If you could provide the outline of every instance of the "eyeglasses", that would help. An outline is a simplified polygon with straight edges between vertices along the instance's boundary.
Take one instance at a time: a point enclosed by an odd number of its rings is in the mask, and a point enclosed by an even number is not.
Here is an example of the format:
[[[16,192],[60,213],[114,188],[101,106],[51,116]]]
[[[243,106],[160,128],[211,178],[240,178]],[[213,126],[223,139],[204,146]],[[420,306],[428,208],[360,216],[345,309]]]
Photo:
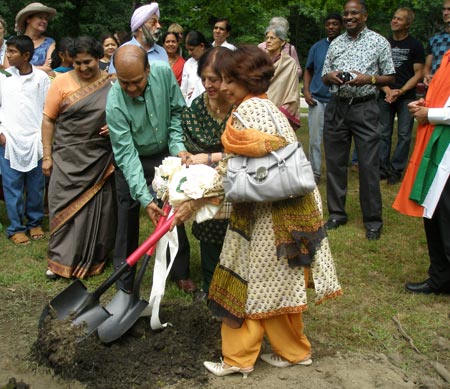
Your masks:
[[[354,10],[350,10],[352,11],[345,11],[342,13],[342,17],[343,15],[344,17],[349,15],[354,16],[355,16],[362,13],[362,11]]]
[[[267,41],[273,41],[279,39],[281,39],[275,36],[266,36],[265,39]]]
[[[443,6],[442,11],[450,11],[450,7],[444,7]]]

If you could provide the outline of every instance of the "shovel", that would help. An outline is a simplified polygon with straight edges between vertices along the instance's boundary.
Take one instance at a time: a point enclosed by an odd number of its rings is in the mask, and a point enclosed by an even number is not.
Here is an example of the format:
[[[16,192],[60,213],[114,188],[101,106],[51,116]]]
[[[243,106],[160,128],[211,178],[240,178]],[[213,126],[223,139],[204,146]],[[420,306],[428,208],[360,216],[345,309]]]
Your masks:
[[[97,289],[90,293],[79,279],[75,281],[68,287],[50,301],[41,314],[38,327],[42,327],[44,321],[51,311],[55,313],[57,319],[62,321],[67,319],[71,320],[73,325],[77,326],[81,325],[87,336],[96,330],[104,321],[108,319],[111,315],[100,303],[99,299],[103,293],[119,279],[123,273],[132,268],[147,251],[156,244],[163,235],[169,231],[174,215],[171,215],[167,220],[163,221],[160,227],[156,230],[127,258],[125,263],[118,269],[111,274],[109,278],[102,283]]]
[[[140,286],[149,261],[156,248],[156,245],[152,246],[144,257],[141,267],[135,281],[133,288],[132,293],[127,292],[121,289],[117,292],[108,305],[107,304],[106,309],[111,315],[98,328],[98,335],[101,341],[105,343],[109,343],[114,341],[119,338],[129,330],[148,306],[149,302],[140,298]],[[160,228],[166,217],[161,217],[158,222],[155,231]],[[170,205],[166,204],[163,209],[167,216],[170,210]]]

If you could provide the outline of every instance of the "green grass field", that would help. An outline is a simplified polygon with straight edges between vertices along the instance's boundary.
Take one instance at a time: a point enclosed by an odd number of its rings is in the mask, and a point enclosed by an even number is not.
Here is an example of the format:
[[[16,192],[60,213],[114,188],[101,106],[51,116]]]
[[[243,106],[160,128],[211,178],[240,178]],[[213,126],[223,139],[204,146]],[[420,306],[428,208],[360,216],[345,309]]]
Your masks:
[[[418,296],[404,292],[404,283],[408,281],[421,281],[425,279],[429,261],[423,227],[421,219],[406,217],[394,211],[391,206],[400,185],[389,186],[382,181],[384,227],[381,239],[377,241],[366,241],[358,197],[358,172],[349,171],[349,190],[347,200],[348,224],[328,234],[344,296],[317,306],[312,303],[304,316],[307,333],[316,344],[322,344],[326,348],[367,352],[399,353],[403,369],[414,369],[417,354],[407,340],[400,335],[399,328],[392,318],[396,317],[417,348],[427,360],[439,362],[450,368],[450,347],[443,349],[437,345],[441,339],[450,340],[450,296]],[[51,298],[70,284],[69,280],[48,281],[44,274],[46,267],[46,239],[23,247],[15,247],[2,232],[0,239],[0,286],[18,293],[14,303],[24,311],[30,302],[23,301],[20,296],[37,289]],[[195,281],[200,282],[201,276],[198,243],[191,236],[191,273]],[[111,273],[112,267],[110,263],[103,274],[83,281],[89,289],[93,289]],[[166,298],[191,299],[177,289],[173,283],[167,282]],[[151,232],[150,222],[142,214],[141,221],[141,241]],[[307,151],[307,121],[302,117],[302,128],[297,132]],[[8,223],[4,205],[0,202],[0,220],[4,227]],[[144,284],[144,297],[147,297],[151,284],[150,268]],[[325,186],[322,178],[320,189],[323,199],[326,220]],[[108,299],[114,292],[112,287],[104,298]],[[36,320],[36,318],[24,315],[24,320]]]

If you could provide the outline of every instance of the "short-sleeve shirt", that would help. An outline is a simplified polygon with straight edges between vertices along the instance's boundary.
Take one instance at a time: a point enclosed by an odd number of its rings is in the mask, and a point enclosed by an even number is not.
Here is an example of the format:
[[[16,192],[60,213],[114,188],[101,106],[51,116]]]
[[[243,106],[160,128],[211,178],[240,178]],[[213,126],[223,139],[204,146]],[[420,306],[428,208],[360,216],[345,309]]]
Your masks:
[[[392,58],[390,45],[386,38],[365,27],[359,34],[355,40],[346,32],[336,38],[332,41],[328,50],[323,69],[322,76],[333,71],[348,71],[346,72],[358,71],[364,74],[373,75],[391,75],[395,74],[395,70]],[[346,85],[342,85],[339,92],[341,97],[361,97],[376,93],[377,89],[376,85],[366,85],[359,87]],[[337,94],[339,87],[336,85],[331,85],[331,94]]]
[[[414,64],[424,64],[425,60],[425,55],[423,45],[416,39],[409,35],[408,37],[402,40],[394,40],[391,36],[388,40],[391,46],[393,60],[396,73],[394,82],[391,87],[394,89],[400,89],[408,80],[414,76]],[[411,91],[411,96],[414,97],[415,93],[414,89],[407,91],[405,95],[409,94]]]
[[[436,34],[429,39],[428,45],[426,49],[426,55],[432,54],[431,74],[434,75],[440,65],[443,56],[450,48],[450,33],[445,32],[441,32]]]
[[[313,98],[325,103],[330,100],[331,94],[328,86],[323,83],[322,78],[322,71],[326,55],[330,44],[329,40],[326,38],[317,42],[311,47],[309,51],[306,65],[306,69],[311,70],[313,74],[309,88]]]

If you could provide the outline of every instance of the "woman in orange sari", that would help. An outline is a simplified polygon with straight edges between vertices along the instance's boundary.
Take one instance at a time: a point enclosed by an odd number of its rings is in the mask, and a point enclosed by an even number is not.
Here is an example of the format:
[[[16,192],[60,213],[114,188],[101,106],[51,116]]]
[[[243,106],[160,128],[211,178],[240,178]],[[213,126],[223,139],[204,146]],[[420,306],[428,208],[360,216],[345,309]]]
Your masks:
[[[77,38],[71,51],[74,69],[55,78],[50,88],[45,105],[42,129],[42,140],[44,152],[43,171],[45,175],[50,176],[49,199],[50,237],[48,251],[48,264],[47,277],[54,278],[60,276],[68,278],[74,277],[81,278],[99,273],[103,270],[108,254],[114,246],[115,226],[115,200],[112,176],[114,169],[112,164],[113,156],[105,116],[106,97],[112,84],[111,76],[101,71],[98,63],[103,51],[100,43],[90,37]]]

